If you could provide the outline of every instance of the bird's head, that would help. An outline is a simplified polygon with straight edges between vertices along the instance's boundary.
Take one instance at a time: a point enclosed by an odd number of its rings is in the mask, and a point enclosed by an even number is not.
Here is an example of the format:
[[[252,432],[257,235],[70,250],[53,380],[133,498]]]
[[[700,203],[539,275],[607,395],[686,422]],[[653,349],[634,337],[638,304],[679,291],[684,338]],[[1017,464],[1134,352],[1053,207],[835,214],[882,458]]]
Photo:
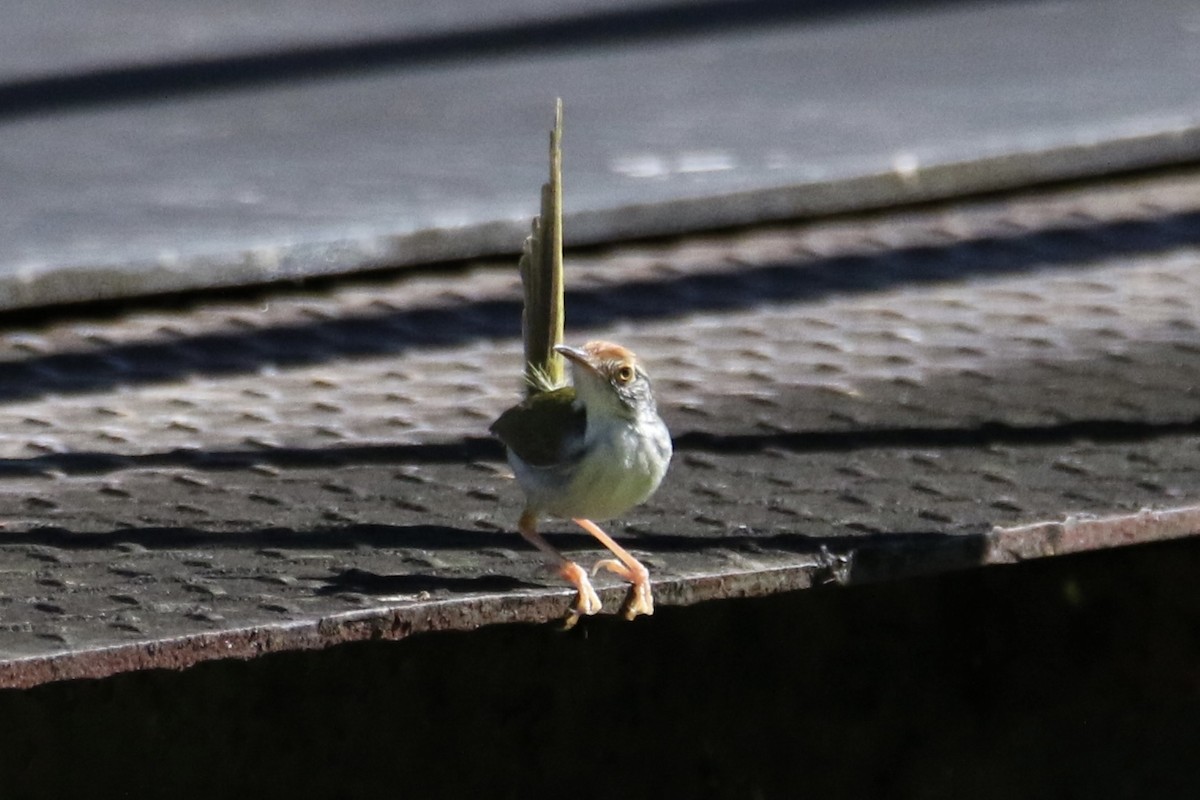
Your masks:
[[[579,348],[558,345],[555,349],[570,361],[576,395],[586,408],[630,418],[645,414],[655,414],[656,410],[649,378],[632,352],[622,346],[604,341],[592,341]]]

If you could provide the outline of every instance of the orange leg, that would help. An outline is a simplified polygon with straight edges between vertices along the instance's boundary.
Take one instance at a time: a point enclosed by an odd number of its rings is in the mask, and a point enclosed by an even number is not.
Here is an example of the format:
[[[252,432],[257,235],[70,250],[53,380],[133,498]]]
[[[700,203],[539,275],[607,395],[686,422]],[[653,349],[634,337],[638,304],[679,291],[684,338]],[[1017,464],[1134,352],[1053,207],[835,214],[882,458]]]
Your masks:
[[[593,615],[601,610],[602,605],[585,571],[577,564],[567,559],[545,540],[536,530],[537,516],[527,510],[522,515],[518,524],[519,531],[524,538],[540,550],[546,558],[556,569],[556,573],[574,586],[578,593],[575,604],[566,621],[566,627],[570,628],[576,623],[581,615]]]
[[[653,601],[648,570],[607,534],[594,523],[586,519],[577,518],[572,521],[594,537],[617,557],[613,559],[604,559],[594,565],[592,574],[603,568],[620,576],[631,584],[630,592],[624,606],[624,616],[631,620],[639,614],[653,615]]]

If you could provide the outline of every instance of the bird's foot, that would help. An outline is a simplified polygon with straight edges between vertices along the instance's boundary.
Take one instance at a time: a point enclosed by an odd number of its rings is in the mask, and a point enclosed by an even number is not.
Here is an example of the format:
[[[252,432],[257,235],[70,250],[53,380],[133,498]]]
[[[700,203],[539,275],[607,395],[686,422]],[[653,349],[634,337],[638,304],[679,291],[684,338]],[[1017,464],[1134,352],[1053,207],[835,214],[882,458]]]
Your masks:
[[[617,559],[602,559],[593,566],[592,575],[596,574],[600,569],[605,569],[616,574],[631,584],[630,589],[622,608],[623,616],[630,621],[639,615],[652,615],[654,610],[649,573],[641,563],[631,558],[632,564],[628,565]]]
[[[567,562],[559,569],[559,575],[572,584],[578,592],[575,604],[564,621],[564,629],[570,629],[576,624],[582,615],[594,615],[601,610],[602,604],[583,568],[573,562]]]

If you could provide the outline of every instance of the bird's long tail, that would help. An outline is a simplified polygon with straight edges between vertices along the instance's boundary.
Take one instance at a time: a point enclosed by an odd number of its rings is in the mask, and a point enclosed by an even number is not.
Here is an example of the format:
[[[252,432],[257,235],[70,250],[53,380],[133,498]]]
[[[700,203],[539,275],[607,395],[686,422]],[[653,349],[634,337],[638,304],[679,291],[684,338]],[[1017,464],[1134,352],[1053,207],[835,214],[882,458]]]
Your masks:
[[[557,99],[555,125],[550,134],[550,180],[542,186],[540,215],[534,219],[531,234],[525,241],[519,265],[524,291],[523,331],[525,359],[524,374],[527,394],[532,395],[565,385],[565,367],[563,357],[553,349],[563,343],[564,310],[563,287],[562,190],[561,168],[562,101]]]

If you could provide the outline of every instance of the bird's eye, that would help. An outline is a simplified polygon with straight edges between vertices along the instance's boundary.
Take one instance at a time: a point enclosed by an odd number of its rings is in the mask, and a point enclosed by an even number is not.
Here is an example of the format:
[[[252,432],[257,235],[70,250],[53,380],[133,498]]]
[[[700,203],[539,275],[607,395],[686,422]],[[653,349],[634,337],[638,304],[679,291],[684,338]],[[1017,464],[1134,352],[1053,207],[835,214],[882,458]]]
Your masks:
[[[628,365],[623,365],[615,372],[615,377],[618,383],[623,384],[627,384],[633,380],[634,376],[634,369]]]

